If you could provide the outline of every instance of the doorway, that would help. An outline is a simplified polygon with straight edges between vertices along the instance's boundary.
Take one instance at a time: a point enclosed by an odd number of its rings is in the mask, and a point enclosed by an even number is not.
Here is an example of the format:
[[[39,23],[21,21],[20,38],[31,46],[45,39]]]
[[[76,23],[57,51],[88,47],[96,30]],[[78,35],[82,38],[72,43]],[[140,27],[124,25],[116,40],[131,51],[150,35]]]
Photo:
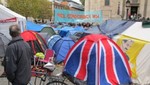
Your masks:
[[[138,6],[131,6],[131,15],[137,14],[138,10]]]

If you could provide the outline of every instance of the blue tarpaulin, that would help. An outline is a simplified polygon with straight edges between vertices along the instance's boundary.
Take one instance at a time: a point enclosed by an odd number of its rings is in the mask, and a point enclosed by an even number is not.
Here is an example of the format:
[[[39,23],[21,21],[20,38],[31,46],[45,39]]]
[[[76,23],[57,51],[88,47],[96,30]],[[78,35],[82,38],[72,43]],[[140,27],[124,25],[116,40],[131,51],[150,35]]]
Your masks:
[[[27,30],[37,31],[37,32],[41,31],[44,27],[40,25],[34,23],[30,21],[28,21],[26,22]]]

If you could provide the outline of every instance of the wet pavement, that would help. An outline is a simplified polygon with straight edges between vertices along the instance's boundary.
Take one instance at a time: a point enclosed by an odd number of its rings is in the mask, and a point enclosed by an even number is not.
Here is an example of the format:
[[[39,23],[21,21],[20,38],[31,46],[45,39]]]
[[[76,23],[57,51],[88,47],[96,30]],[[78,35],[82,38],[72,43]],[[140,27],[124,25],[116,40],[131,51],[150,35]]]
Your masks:
[[[11,85],[8,81],[6,77],[0,77],[0,85]],[[32,77],[30,82],[31,83],[27,85],[39,85],[40,85],[40,79],[41,78],[37,78],[36,84],[35,84],[34,80],[35,82],[35,77]],[[54,72],[53,71],[53,75],[59,74],[62,70],[63,67],[61,66],[57,66]],[[2,61],[0,58],[0,74],[1,76],[4,71],[4,67],[1,65],[1,61]],[[64,81],[69,85],[74,85],[70,82],[69,81],[69,80]],[[45,84],[42,83],[41,85],[45,85],[49,82],[48,81],[47,79],[44,83]]]

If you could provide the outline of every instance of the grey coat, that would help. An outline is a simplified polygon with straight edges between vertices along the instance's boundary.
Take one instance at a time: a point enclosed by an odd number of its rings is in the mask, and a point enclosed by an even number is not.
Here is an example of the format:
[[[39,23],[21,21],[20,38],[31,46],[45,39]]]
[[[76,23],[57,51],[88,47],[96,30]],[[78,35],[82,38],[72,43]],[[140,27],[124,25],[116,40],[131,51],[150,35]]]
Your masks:
[[[28,84],[30,80],[31,76],[31,59],[33,56],[32,50],[31,49],[27,42],[24,42],[22,38],[19,36],[15,38],[8,44],[8,47],[7,47],[5,56],[4,61],[4,67],[8,80],[13,83],[17,83],[19,85],[24,84]]]

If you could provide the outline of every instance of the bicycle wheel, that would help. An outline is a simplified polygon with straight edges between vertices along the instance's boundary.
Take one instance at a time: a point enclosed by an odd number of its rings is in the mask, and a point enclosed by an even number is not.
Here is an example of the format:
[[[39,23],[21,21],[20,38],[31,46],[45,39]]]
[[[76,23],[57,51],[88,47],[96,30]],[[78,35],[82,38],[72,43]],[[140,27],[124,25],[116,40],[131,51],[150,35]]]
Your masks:
[[[51,81],[53,82],[49,82],[45,85],[68,85],[66,83],[59,81]]]

